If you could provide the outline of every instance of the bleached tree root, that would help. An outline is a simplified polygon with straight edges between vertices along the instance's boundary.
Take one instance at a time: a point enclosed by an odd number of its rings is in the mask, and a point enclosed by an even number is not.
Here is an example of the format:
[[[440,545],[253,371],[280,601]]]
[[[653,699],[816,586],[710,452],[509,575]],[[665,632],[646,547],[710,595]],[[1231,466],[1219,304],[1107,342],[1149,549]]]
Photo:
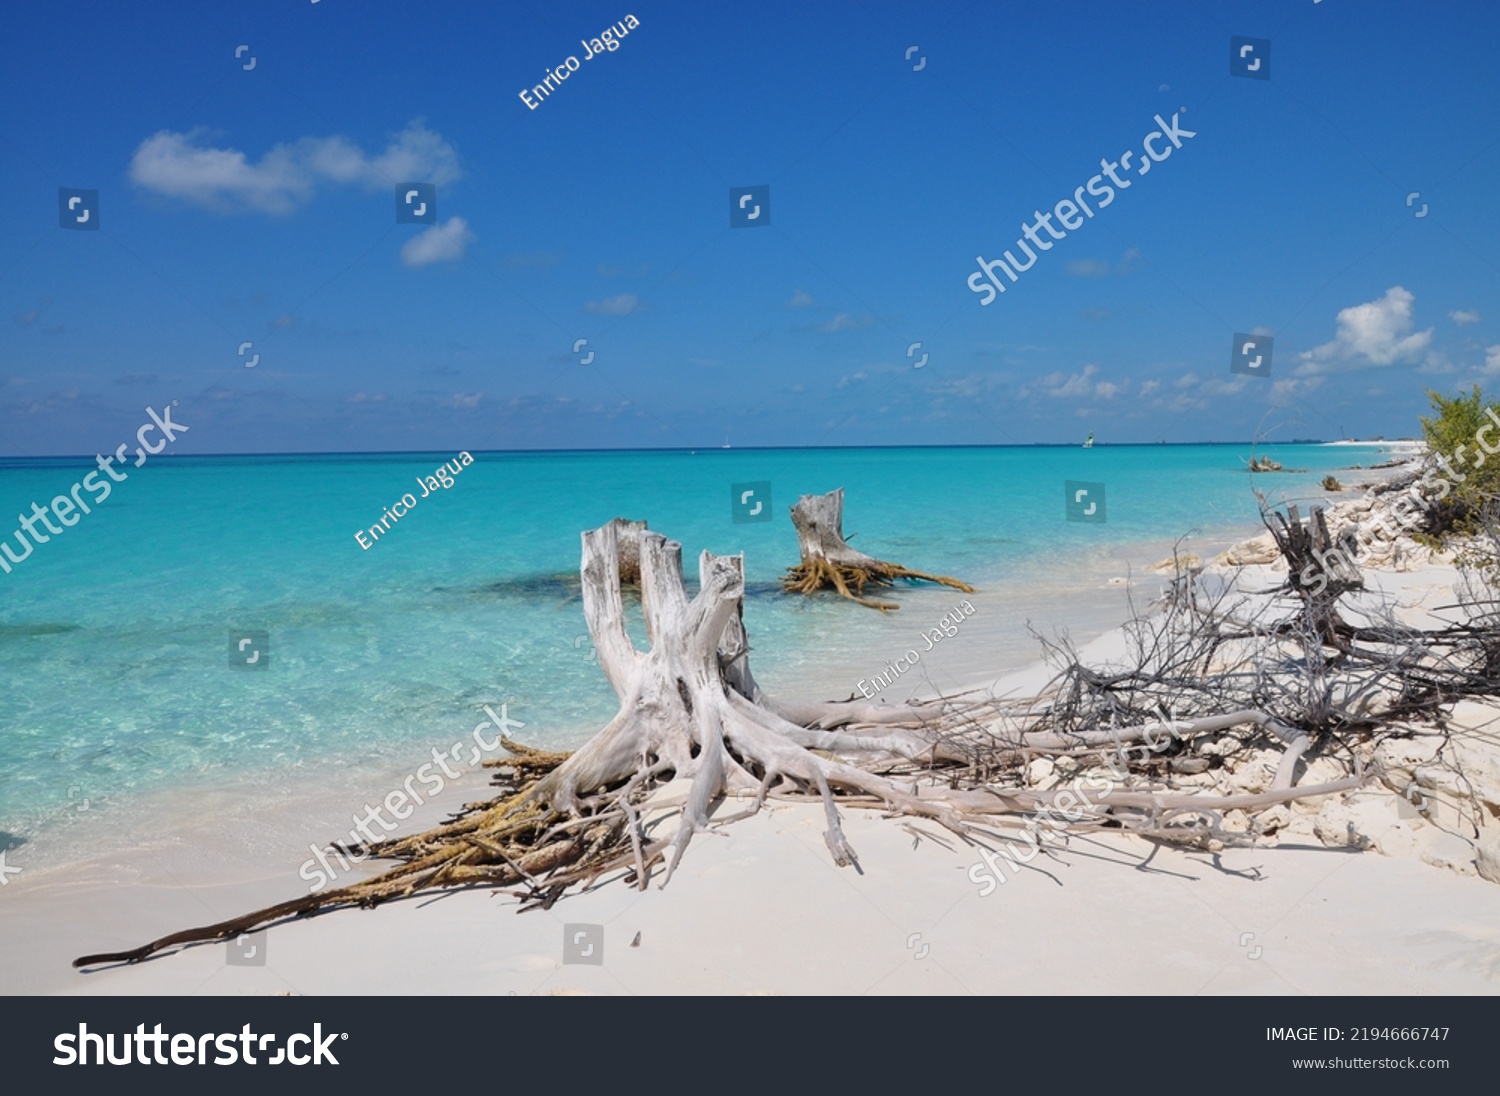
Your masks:
[[[912,570],[901,565],[879,560],[852,549],[842,534],[843,488],[824,495],[804,495],[791,509],[798,536],[802,563],[789,569],[782,581],[786,591],[807,594],[829,588],[858,603],[884,612],[900,608],[896,603],[873,600],[864,596],[866,587],[889,587],[898,579],[932,582],[967,592],[974,592],[974,588],[959,579]]]
[[[1287,696],[1297,670],[1282,671],[1271,632],[1251,629],[1255,673],[1224,654],[1226,614],[1173,609],[1146,633],[1134,666],[1116,672],[1092,671],[1073,662],[1041,696],[1005,703],[977,693],[894,706],[847,702],[784,701],[768,696],[752,674],[743,619],[743,559],[701,554],[699,591],[689,599],[682,577],[680,546],[636,523],[617,520],[582,535],[582,606],[600,665],[620,701],[616,716],[576,753],[548,753],[504,741],[511,757],[494,762],[496,794],[430,831],[343,851],[397,862],[366,881],[295,899],[224,922],[172,934],[132,950],[85,956],[75,966],[139,961],[167,948],[228,938],[289,918],[354,906],[370,907],[428,890],[479,886],[516,888],[524,909],[551,906],[565,891],[615,877],[644,889],[659,870],[663,886],[680,867],[696,833],[757,812],[771,796],[818,802],[826,820],[824,838],[835,864],[858,867],[858,857],[844,831],[841,809],[865,808],[935,823],[966,842],[982,843],[997,828],[1033,824],[1045,812],[1062,811],[1076,830],[1119,829],[1160,841],[1202,842],[1204,832],[1173,820],[1231,810],[1254,812],[1283,802],[1353,790],[1372,778],[1353,755],[1355,776],[1325,784],[1294,787],[1295,766],[1315,740],[1305,726],[1259,698]],[[1276,777],[1266,792],[1217,796],[1177,790],[1162,779],[1168,755],[1193,752],[1196,740],[1228,734],[1283,746]],[[1082,807],[1065,799],[1068,790],[1025,787],[1023,767],[1034,756],[1070,757],[1079,771],[1111,774]],[[626,630],[623,589],[635,569],[650,649],[638,650]],[[1166,716],[1161,696],[1211,697],[1231,711]],[[731,818],[714,813],[730,799],[750,804]]]
[[[912,710],[931,730],[856,727],[859,718],[886,717],[863,704],[839,714],[835,705],[812,705],[807,713],[836,730],[797,726],[735,690],[730,677],[753,695],[762,695],[751,674],[740,615],[744,589],[742,557],[701,556],[699,593],[689,600],[682,579],[680,545],[631,522],[616,521],[583,535],[583,610],[603,670],[620,700],[619,713],[586,745],[570,755],[547,754],[506,742],[514,757],[499,764],[504,795],[424,834],[346,850],[350,854],[396,858],[404,863],[368,881],[284,903],[242,918],[176,934],[130,951],[86,956],[74,965],[139,960],[170,946],[221,939],[285,917],[351,905],[371,906],[425,889],[481,884],[526,886],[528,899],[548,906],[566,887],[624,868],[643,886],[654,864],[668,857],[667,880],[680,864],[694,835],[709,826],[713,805],[730,793],[812,793],[825,804],[828,848],[841,866],[857,862],[843,831],[835,794],[845,790],[876,798],[893,811],[916,814],[958,828],[952,808],[924,800],[872,772],[810,752],[842,747],[854,754],[923,765],[958,755],[944,749],[939,731],[954,718],[941,706]],[[646,833],[641,808],[668,779],[689,782],[675,833],[661,841]],[[641,604],[651,649],[638,651],[625,631],[621,559],[638,558]]]

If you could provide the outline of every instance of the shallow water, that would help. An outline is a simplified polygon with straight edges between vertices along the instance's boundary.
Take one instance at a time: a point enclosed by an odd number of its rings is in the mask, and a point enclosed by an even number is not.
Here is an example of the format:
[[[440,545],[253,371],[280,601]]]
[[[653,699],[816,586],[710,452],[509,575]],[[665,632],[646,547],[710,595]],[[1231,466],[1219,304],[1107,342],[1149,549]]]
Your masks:
[[[920,673],[903,676],[896,693],[955,687],[1034,661],[1039,652],[1026,623],[1096,635],[1124,618],[1124,588],[1106,580],[1168,553],[1173,537],[1195,531],[1206,544],[1254,533],[1257,520],[1246,445],[571,453],[477,453],[449,487],[429,493],[366,551],[353,536],[453,454],[159,459],[133,474],[103,503],[0,578],[0,824],[10,843],[32,838],[62,820],[75,835],[105,824],[103,807],[166,788],[273,788],[302,771],[402,765],[469,733],[484,705],[506,703],[537,745],[575,745],[613,715],[616,701],[591,657],[578,594],[579,533],[617,516],[641,517],[680,542],[690,576],[700,551],[745,552],[753,667],[767,687],[789,696],[848,696],[887,660],[915,646],[924,653]],[[833,597],[791,598],[776,583],[798,554],[787,509],[800,494],[846,488],[845,529],[858,549],[913,568],[963,577],[981,589],[959,631],[928,653],[919,638],[965,595],[913,586],[893,593],[903,610],[884,616]],[[1253,477],[1273,497],[1316,499],[1326,471],[1384,459],[1373,450],[1284,445],[1259,450],[1307,473]],[[52,459],[0,461],[0,514],[67,492],[93,463]],[[1105,483],[1105,523],[1065,520],[1064,480]],[[730,485],[770,482],[769,522],[734,522]],[[267,631],[264,671],[230,669],[230,631]]]

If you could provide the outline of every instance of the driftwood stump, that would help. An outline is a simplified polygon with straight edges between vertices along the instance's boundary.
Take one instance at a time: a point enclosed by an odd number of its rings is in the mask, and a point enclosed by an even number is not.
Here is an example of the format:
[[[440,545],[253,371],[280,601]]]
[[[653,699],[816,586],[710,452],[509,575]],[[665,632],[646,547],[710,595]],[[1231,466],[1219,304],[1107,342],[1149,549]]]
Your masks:
[[[832,586],[844,597],[883,612],[900,608],[896,603],[875,601],[862,596],[866,586],[888,587],[898,578],[938,583],[967,592],[975,592],[973,587],[958,579],[911,570],[901,565],[879,560],[851,548],[842,534],[843,489],[839,488],[824,495],[803,495],[791,510],[798,537],[802,563],[788,570],[783,580],[784,589],[805,594]]]
[[[1302,601],[1304,616],[1319,641],[1337,650],[1341,656],[1350,653],[1353,629],[1338,611],[1338,601],[1346,593],[1364,588],[1364,581],[1356,562],[1360,547],[1352,532],[1337,541],[1330,535],[1322,506],[1314,506],[1306,522],[1301,521],[1296,505],[1289,505],[1287,516],[1273,510],[1264,520],[1288,565],[1287,587]]]

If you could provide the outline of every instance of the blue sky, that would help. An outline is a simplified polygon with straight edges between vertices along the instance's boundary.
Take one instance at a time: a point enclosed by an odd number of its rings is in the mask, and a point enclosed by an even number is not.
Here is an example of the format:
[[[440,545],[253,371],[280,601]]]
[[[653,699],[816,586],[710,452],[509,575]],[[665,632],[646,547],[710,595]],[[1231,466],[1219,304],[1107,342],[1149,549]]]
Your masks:
[[[1274,3],[701,3],[434,4],[279,2],[11,5],[0,60],[0,456],[106,453],[168,401],[189,428],[177,453],[883,444],[1190,441],[1412,434],[1428,388],[1500,387],[1500,76],[1492,62],[1500,9],[1488,3],[1278,0]],[[996,258],[1031,221],[1183,108],[1180,127],[1196,134],[1050,250],[989,306],[965,285],[980,255]],[[436,182],[438,224],[395,224],[395,183]],[[1270,378],[1229,372],[1235,331],[1275,337]],[[58,187],[99,190],[99,232],[59,228]],[[730,228],[730,188],[770,185],[770,225]],[[1271,40],[1269,81],[1229,75],[1233,35]],[[533,110],[517,96],[572,55],[579,69]],[[639,23],[615,50],[584,60],[584,44],[629,14]]]

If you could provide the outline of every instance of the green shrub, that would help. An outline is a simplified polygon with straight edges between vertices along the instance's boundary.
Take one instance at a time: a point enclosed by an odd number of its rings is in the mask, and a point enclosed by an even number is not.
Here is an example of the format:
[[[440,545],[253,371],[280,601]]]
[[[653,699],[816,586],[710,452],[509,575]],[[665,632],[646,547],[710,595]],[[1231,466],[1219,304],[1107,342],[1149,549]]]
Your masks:
[[[1464,479],[1452,478],[1440,467],[1436,474],[1449,482],[1451,491],[1434,505],[1432,532],[1440,536],[1450,530],[1462,534],[1477,532],[1483,513],[1500,501],[1500,455],[1489,459],[1475,440],[1477,431],[1492,420],[1485,414],[1486,404],[1477,383],[1469,395],[1449,398],[1430,390],[1426,393],[1435,414],[1420,418],[1424,437],[1433,455],[1445,458],[1453,471]],[[1492,405],[1495,409],[1500,413],[1500,405]]]

